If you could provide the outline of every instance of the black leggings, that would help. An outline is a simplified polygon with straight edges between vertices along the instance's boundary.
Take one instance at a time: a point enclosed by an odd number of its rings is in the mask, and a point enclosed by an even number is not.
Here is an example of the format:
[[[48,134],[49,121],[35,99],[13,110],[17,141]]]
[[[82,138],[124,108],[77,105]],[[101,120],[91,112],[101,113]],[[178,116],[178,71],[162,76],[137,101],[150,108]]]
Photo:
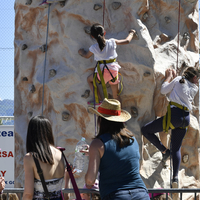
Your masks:
[[[171,109],[171,123],[176,128],[172,130],[171,135],[172,154],[173,166],[173,177],[177,176],[180,164],[181,158],[181,154],[180,152],[182,141],[186,133],[187,129],[185,128],[179,128],[188,126],[190,121],[190,117],[189,112],[187,112],[181,109],[172,106]],[[144,125],[141,129],[142,134],[155,146],[162,152],[166,150],[166,147],[165,147],[154,133],[163,131],[163,117],[161,117]]]

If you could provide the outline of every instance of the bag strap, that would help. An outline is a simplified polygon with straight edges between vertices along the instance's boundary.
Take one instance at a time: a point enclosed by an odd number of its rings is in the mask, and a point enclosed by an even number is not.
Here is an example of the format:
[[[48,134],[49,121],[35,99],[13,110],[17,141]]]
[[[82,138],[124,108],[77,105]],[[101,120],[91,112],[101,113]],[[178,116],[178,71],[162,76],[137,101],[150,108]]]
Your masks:
[[[56,147],[62,152],[62,154],[65,160],[67,166],[67,170],[69,174],[73,187],[76,197],[76,200],[82,200],[81,195],[80,197],[80,193],[75,180],[70,166],[63,152],[65,149],[60,147]]]
[[[49,199],[49,194],[45,181],[43,174],[43,172],[40,166],[38,159],[32,154],[34,161],[36,165],[38,174],[42,183],[43,188],[45,193],[46,198]]]

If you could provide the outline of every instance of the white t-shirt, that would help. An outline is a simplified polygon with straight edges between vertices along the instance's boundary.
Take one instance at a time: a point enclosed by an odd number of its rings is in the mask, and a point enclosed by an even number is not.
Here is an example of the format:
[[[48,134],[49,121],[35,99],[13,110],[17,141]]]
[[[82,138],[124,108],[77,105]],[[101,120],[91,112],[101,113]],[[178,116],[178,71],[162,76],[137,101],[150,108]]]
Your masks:
[[[170,93],[169,97],[170,101],[174,102],[186,107],[191,111],[192,109],[192,103],[195,96],[198,91],[198,88],[196,84],[192,83],[186,79],[185,78],[185,83],[179,83],[179,81],[182,77],[181,76],[177,76],[177,77],[170,82],[171,83],[165,82],[163,83],[161,88],[161,92],[162,94],[166,94]]]
[[[117,45],[116,44],[115,39],[111,38],[112,39],[106,40],[106,45],[103,50],[102,52],[100,49],[98,43],[95,44],[90,47],[89,50],[91,52],[94,54],[94,60],[98,61],[103,60],[108,60],[113,59],[118,57],[116,50]],[[108,68],[113,70],[118,71],[120,67],[121,68],[119,64],[116,62],[111,63],[107,64]],[[101,71],[104,66],[104,64],[102,64],[100,65]]]

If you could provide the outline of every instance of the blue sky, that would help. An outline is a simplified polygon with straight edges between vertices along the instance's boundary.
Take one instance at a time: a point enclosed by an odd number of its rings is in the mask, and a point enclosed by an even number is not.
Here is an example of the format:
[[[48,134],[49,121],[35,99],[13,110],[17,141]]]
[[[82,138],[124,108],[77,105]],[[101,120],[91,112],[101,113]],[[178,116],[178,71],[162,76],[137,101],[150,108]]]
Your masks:
[[[14,4],[15,0],[1,0],[0,15],[0,67],[0,98],[1,100],[6,99],[14,99],[14,17],[15,19]],[[200,0],[199,2],[199,8],[200,6]],[[200,28],[199,31],[200,33]]]
[[[0,99],[14,99],[14,19],[15,15],[14,10],[14,4],[15,0],[9,0],[3,1],[1,0],[0,15],[0,67]]]

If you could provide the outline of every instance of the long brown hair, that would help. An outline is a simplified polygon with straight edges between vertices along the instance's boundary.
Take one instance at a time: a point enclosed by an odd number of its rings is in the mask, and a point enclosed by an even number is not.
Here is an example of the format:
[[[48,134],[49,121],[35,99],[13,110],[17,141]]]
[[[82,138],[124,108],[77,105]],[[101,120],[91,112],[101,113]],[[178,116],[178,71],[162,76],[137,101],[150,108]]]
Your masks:
[[[29,152],[33,153],[35,157],[41,160],[42,162],[50,164],[54,164],[53,157],[50,147],[50,145],[54,146],[54,139],[52,131],[52,129],[50,121],[42,116],[34,116],[30,121],[28,127],[26,142],[26,149],[27,153]]]
[[[102,25],[98,24],[94,24],[94,26],[93,24],[90,30],[90,35],[94,37],[96,39],[100,49],[102,51],[106,44],[106,42],[104,36],[104,29]]]
[[[183,83],[185,83],[185,79],[188,79],[186,80],[191,81],[191,79],[195,76],[199,77],[199,74],[198,69],[197,69],[193,67],[188,67],[183,73],[182,78],[179,82],[182,84]]]
[[[130,140],[134,141],[135,140],[131,137],[135,136],[126,128],[125,127],[123,122],[116,122],[107,120],[99,116],[98,118],[99,130],[98,135],[94,138],[99,138],[99,136],[104,134],[107,133],[111,134],[111,136],[117,143],[121,148],[126,146],[130,145],[131,141]]]

